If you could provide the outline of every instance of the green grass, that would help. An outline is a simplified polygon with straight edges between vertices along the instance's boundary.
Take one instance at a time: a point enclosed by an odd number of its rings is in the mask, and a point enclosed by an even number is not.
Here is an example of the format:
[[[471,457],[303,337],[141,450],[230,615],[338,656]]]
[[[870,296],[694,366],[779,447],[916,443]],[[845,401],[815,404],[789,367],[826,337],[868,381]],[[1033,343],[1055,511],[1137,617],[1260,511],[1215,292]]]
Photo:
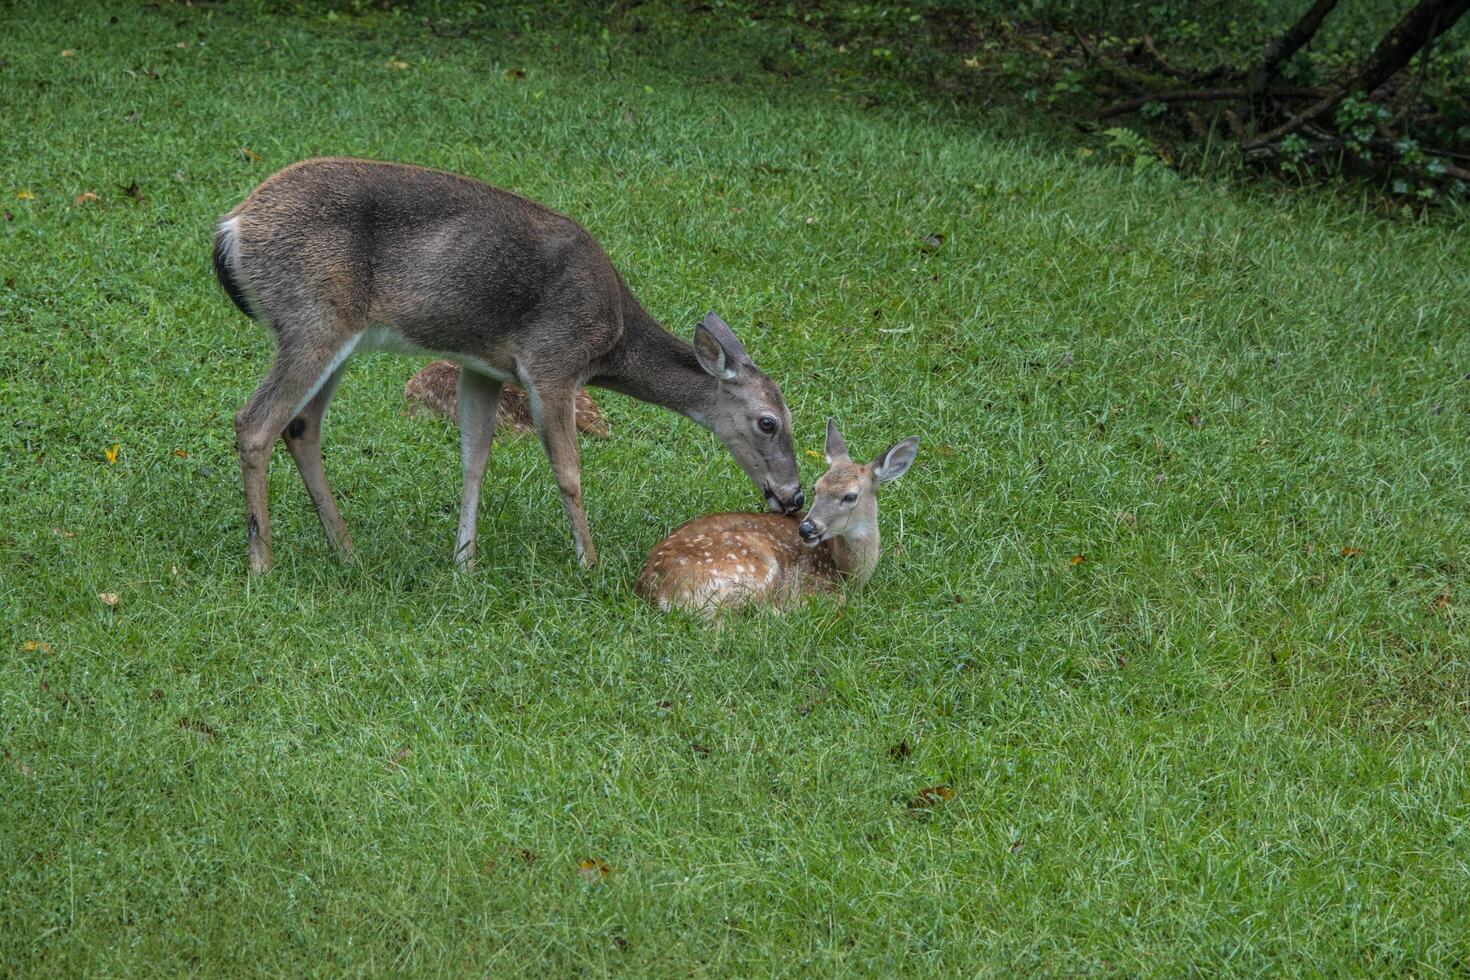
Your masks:
[[[1470,231],[1445,219],[1386,223],[1329,195],[1244,193],[1060,154],[1021,127],[924,108],[869,113],[802,84],[713,83],[743,76],[738,37],[681,76],[651,69],[639,47],[690,39],[620,38],[611,69],[578,37],[494,31],[441,40],[409,18],[344,22],[248,16],[242,5],[52,5],[1,3],[0,288],[0,973],[23,974],[630,972],[662,975],[972,973],[1463,974],[1470,962],[1470,777],[1466,767],[1470,585]],[[649,309],[682,332],[708,307],[722,311],[787,395],[808,480],[829,412],[863,455],[911,432],[925,437],[915,468],[882,497],[886,555],[865,593],[711,630],[643,607],[630,586],[645,551],[671,526],[704,511],[758,507],[756,494],[713,438],[674,416],[606,393],[613,440],[583,445],[585,492],[602,566],[578,569],[546,462],[533,441],[497,447],[482,507],[479,575],[451,571],[458,469],[452,428],[402,416],[400,389],[414,362],[383,357],[353,363],[327,425],[327,466],[364,561],[337,566],[284,451],[271,470],[277,570],[248,579],[231,418],[269,362],[268,337],[233,310],[208,272],[211,222],[278,166],[326,152],[443,166],[508,186],[576,216],[598,236]],[[936,784],[955,797],[915,813],[907,801]],[[577,871],[584,857],[614,869],[594,882]]]

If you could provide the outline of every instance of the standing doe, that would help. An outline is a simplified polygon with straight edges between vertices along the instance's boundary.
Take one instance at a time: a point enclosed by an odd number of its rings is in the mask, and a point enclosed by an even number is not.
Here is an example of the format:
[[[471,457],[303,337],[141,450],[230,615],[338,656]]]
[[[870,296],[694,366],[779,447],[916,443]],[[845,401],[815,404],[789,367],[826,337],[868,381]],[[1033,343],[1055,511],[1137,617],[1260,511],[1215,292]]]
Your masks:
[[[672,410],[715,432],[775,512],[794,512],[803,504],[786,405],[777,386],[757,369],[730,328],[711,312],[695,330],[693,347],[672,336],[641,307],[594,238],[576,222],[534,202],[467,177],[410,166],[342,158],[300,161],[270,177],[219,222],[214,249],[215,272],[236,306],[274,331],[278,351],[267,375],[236,416],[235,428],[244,484],[250,568],[257,574],[272,563],[266,474],[275,439],[283,436],[331,541],[349,561],[352,544],[325,478],[320,446],[322,420],[349,356],[371,350],[448,357],[462,366],[458,387],[463,485],[455,559],[465,568],[473,567],[479,494],[492,443],[501,385],[513,379],[528,393],[533,420],[558,484],[577,554],[588,567],[596,560],[582,499],[574,410],[575,392],[589,382]]]
[[[898,479],[911,465],[918,449],[919,437],[909,437],[887,449],[869,464],[853,463],[834,421],[827,420],[826,459],[830,469],[815,483],[813,507],[805,514],[720,513],[697,518],[680,526],[651,551],[634,587],[638,594],[663,610],[678,608],[712,617],[722,610],[753,604],[782,608],[811,593],[836,590],[842,583],[865,584],[876,566],[880,547],[876,491],[879,484]]]

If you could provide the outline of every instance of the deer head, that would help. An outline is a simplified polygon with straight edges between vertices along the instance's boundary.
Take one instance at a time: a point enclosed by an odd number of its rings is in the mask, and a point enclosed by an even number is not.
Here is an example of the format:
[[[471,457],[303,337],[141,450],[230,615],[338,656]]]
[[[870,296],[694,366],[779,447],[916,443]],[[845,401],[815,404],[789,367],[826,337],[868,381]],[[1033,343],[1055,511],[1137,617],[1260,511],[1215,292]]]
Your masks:
[[[701,421],[717,435],[749,478],[761,489],[768,508],[782,514],[800,510],[805,501],[800,482],[791,432],[791,418],[778,387],[755,366],[731,328],[713,312],[707,314],[695,332],[693,346],[700,367],[718,382],[715,393],[701,412]]]
[[[803,542],[811,548],[832,537],[874,537],[877,532],[877,486],[901,477],[914,461],[920,437],[909,437],[883,451],[871,463],[857,464],[851,460],[844,440],[833,420],[828,418],[825,451],[829,469],[816,481],[813,505],[798,529]]]

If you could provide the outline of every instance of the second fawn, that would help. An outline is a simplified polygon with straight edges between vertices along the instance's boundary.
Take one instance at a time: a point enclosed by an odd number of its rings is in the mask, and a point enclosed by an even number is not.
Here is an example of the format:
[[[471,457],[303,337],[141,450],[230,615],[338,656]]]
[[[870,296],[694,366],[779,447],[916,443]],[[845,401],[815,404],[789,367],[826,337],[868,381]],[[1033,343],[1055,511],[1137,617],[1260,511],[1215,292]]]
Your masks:
[[[827,420],[826,459],[830,469],[816,482],[813,506],[804,514],[718,513],[694,519],[678,527],[651,551],[634,587],[638,594],[662,610],[679,608],[712,617],[720,611],[750,605],[785,607],[811,593],[834,590],[844,583],[865,584],[877,564],[880,542],[877,518],[877,486],[903,476],[914,460],[920,439],[911,436],[888,448],[870,463],[854,463],[833,420]]]
[[[405,385],[404,396],[409,403],[408,414],[415,417],[423,406],[453,424],[459,424],[459,402],[460,366],[448,360],[435,360],[416,372]],[[519,437],[533,432],[535,423],[528,396],[524,390],[508,382],[502,386],[494,428],[496,436]],[[579,389],[575,397],[575,422],[578,432],[600,439],[610,438],[611,431],[597,404],[585,389]]]

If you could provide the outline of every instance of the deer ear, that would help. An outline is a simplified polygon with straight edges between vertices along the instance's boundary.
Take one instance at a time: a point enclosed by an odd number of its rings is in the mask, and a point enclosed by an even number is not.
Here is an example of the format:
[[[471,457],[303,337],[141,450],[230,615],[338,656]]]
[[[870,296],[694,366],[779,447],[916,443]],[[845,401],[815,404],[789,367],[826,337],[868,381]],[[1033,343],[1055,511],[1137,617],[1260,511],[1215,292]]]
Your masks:
[[[919,437],[915,436],[905,439],[887,449],[876,458],[872,465],[875,478],[880,483],[889,482],[902,476],[909,468],[915,459],[919,443]]]
[[[711,312],[695,330],[693,345],[699,365],[709,374],[721,380],[731,380],[736,377],[743,350],[728,327]],[[718,326],[712,328],[712,322]]]
[[[829,466],[839,459],[848,459],[848,451],[844,440],[833,419],[829,417],[827,421],[825,448],[826,461]]]

